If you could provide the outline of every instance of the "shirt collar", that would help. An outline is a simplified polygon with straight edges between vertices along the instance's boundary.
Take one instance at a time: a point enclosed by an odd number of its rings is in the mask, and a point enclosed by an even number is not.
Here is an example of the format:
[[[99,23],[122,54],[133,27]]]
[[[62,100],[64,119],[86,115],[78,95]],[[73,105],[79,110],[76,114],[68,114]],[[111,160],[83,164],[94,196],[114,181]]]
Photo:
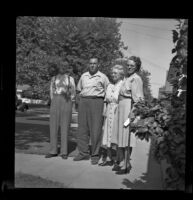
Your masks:
[[[134,73],[130,76],[126,78],[132,78],[136,76],[138,74]],[[124,79],[125,79],[125,78],[124,77]]]
[[[101,77],[101,73],[98,69],[97,73],[96,73],[93,75],[92,75],[88,72],[85,73],[85,76],[88,76],[90,78],[91,77],[95,77],[97,76]]]

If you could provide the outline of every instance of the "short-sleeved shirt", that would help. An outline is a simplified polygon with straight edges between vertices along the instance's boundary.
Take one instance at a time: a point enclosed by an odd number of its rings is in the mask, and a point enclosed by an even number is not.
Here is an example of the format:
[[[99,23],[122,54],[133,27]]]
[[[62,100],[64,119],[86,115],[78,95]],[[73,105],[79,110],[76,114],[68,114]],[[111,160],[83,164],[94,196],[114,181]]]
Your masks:
[[[80,91],[80,96],[89,96],[104,97],[105,95],[106,90],[109,83],[109,81],[108,77],[104,74],[102,72],[98,71],[98,72],[93,75],[92,75],[88,72],[86,72],[81,76],[77,86],[77,91]]]
[[[133,74],[129,77],[124,79],[119,93],[121,93],[119,94],[125,97],[131,97],[135,103],[136,102],[140,100],[140,99],[144,99],[143,88],[143,83],[141,77],[135,73]]]
[[[67,92],[67,89],[70,93],[71,100],[74,100],[76,93],[76,88],[74,80],[74,78],[65,74],[61,76],[56,76],[52,77],[51,81],[50,90],[50,95],[52,100],[54,94],[61,94]]]

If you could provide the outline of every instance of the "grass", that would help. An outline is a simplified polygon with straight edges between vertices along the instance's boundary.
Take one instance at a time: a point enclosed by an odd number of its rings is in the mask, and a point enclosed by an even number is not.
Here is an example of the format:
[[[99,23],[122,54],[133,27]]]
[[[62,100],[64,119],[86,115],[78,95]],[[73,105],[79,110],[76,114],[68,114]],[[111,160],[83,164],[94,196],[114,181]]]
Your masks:
[[[31,110],[32,111],[27,111],[23,113],[19,112],[16,112],[15,134],[15,152],[19,152],[33,154],[45,155],[49,150],[49,118],[46,116],[42,116],[48,114],[49,114],[49,109],[45,107],[43,107],[39,105],[32,105],[37,107]],[[69,132],[68,139],[68,148],[69,156],[75,156],[73,155],[77,153],[75,150],[76,146],[76,136],[77,128],[75,128],[71,127]],[[72,115],[72,123],[77,123],[77,115]],[[60,143],[60,133],[58,136],[58,143]]]
[[[15,176],[15,188],[64,188],[64,185],[62,183],[56,182],[51,181],[40,177],[38,176],[31,175],[22,173],[16,173]]]

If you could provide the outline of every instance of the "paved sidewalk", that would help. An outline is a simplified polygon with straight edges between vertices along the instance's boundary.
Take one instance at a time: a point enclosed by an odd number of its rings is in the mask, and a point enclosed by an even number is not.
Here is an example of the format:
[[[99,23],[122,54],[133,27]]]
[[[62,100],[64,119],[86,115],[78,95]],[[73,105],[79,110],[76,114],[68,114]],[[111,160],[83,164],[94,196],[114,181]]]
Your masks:
[[[149,153],[150,147],[150,142],[143,141],[137,140],[137,147],[133,149],[132,158],[132,163],[131,163],[133,167],[130,174],[122,175],[117,175],[110,169],[113,167],[101,167],[97,165],[91,165],[90,160],[86,161],[81,161],[75,162],[71,156],[67,160],[63,160],[59,157],[56,157],[48,159],[44,158],[44,155],[25,154],[19,153],[15,153],[15,173],[20,172],[37,176],[50,180],[62,183],[64,186],[64,188],[85,188],[120,189],[139,189],[162,190],[162,179],[161,174],[160,165],[155,162],[152,157]]]

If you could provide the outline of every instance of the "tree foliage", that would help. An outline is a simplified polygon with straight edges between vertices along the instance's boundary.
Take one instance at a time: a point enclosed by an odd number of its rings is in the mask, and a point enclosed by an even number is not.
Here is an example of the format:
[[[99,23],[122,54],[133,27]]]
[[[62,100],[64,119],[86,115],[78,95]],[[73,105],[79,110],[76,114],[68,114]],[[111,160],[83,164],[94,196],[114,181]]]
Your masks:
[[[171,95],[167,95],[165,99],[161,100],[154,100],[150,102],[145,101],[135,104],[131,114],[132,121],[131,125],[131,129],[136,132],[136,134],[140,139],[144,139],[149,140],[149,137],[153,136],[156,137],[156,144],[154,154],[158,162],[159,162],[165,158],[170,165],[171,166],[167,168],[166,172],[168,176],[165,181],[168,189],[185,190],[185,161],[186,127],[186,89],[187,85],[186,81],[187,77],[187,33],[188,31],[187,20],[181,20],[179,26],[179,32],[173,30],[173,40],[175,43],[175,50],[171,50],[176,53],[170,64],[168,80],[174,87],[173,93]],[[137,116],[141,116],[139,120],[135,120]]]
[[[116,23],[116,19],[104,18],[65,17],[18,17],[16,23],[17,27],[16,44],[16,78],[17,84],[29,84],[38,95],[42,98],[47,97],[49,92],[49,81],[56,71],[56,67],[60,65],[64,66],[66,69],[71,71],[71,75],[74,76],[76,83],[80,76],[87,68],[88,59],[93,56],[100,58],[101,70],[108,75],[110,63],[117,58],[123,56],[121,53],[121,48],[125,48],[123,43],[121,40],[121,36],[119,32],[120,23]]]

